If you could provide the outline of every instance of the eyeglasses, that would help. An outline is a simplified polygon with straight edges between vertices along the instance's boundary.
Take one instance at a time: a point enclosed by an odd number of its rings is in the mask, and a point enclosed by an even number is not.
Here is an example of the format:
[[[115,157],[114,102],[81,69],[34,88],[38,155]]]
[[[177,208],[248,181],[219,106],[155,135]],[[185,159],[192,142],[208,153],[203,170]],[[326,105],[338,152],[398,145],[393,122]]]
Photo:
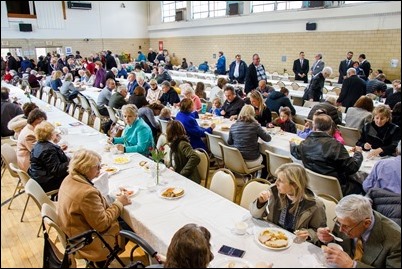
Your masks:
[[[346,225],[344,225],[338,222],[337,217],[334,217],[333,222],[334,220],[335,225],[339,227],[340,230],[343,226],[343,228],[348,234],[354,229],[360,225],[364,220],[362,220],[352,227],[350,227]]]
[[[93,166],[97,168],[97,170],[101,170],[102,165],[100,164],[96,164],[98,165]]]

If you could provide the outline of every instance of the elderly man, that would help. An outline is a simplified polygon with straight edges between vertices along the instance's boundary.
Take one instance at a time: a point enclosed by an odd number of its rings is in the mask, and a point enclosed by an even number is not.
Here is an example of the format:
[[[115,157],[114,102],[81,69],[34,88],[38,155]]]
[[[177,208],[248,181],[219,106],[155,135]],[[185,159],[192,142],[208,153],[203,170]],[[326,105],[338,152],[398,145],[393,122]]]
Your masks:
[[[337,103],[347,108],[354,106],[355,103],[361,96],[366,94],[366,82],[362,79],[356,74],[356,69],[352,67],[347,70],[347,77],[343,82],[341,91],[337,100]]]
[[[323,54],[319,53],[315,55],[315,61],[311,68],[311,75],[314,76],[323,71],[325,64],[322,60],[322,55]]]
[[[335,207],[335,212],[336,216],[335,221],[335,227],[333,233],[337,236],[343,238],[343,242],[337,242],[344,250],[331,247],[323,247],[324,255],[326,262],[334,267],[341,268],[360,268],[364,267],[389,268],[400,268],[401,264],[401,228],[397,224],[381,214],[372,210],[371,199],[360,195],[348,195],[341,199]],[[329,234],[330,230],[328,227],[317,228],[317,235],[320,241],[325,244],[334,240],[333,236]]]
[[[174,89],[170,84],[169,81],[163,81],[161,85],[163,93],[161,97],[160,98],[158,103],[165,105],[163,106],[174,105],[180,103],[180,99],[177,93]]]
[[[297,146],[294,142],[290,142],[290,151],[293,157],[302,161],[305,167],[317,173],[335,177],[339,180],[343,194],[346,195],[353,193],[361,193],[362,189],[361,184],[348,177],[357,172],[363,162],[362,147],[356,147],[353,157],[350,157],[348,152],[344,146],[333,138],[329,133],[332,127],[332,118],[328,115],[324,114],[315,116],[313,122],[313,131],[307,136],[308,137]]]
[[[258,87],[258,82],[261,80],[267,80],[267,76],[266,74],[264,65],[260,64],[260,57],[258,54],[254,54],[253,57],[253,62],[248,66],[245,82],[245,93],[247,94]]]
[[[313,119],[314,114],[318,109],[325,110],[327,115],[328,114],[336,124],[342,124],[342,113],[336,106],[336,97],[332,96],[327,96],[324,102],[319,103],[313,106],[310,111],[307,118],[311,120]]]
[[[325,67],[322,71],[313,77],[310,83],[303,96],[303,100],[315,101],[316,102],[321,100],[323,94],[322,90],[324,86],[325,80],[325,79],[329,77],[332,73],[333,72],[331,67]]]

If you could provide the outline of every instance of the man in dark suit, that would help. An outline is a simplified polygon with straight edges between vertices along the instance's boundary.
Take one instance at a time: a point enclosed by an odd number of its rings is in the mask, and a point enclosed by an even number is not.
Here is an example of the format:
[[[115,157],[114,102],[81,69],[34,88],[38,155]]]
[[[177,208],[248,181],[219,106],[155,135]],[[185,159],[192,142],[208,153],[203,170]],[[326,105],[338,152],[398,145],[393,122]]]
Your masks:
[[[342,85],[342,88],[338,98],[337,103],[339,103],[343,106],[347,108],[354,106],[354,104],[361,96],[366,94],[366,85],[365,81],[364,81],[356,75],[356,69],[352,67],[347,70],[347,77],[344,81]]]
[[[353,52],[351,51],[350,50],[347,54],[346,59],[341,61],[339,67],[339,74],[338,83],[341,84],[343,83],[344,79],[348,78],[347,77],[347,70],[352,67],[353,67],[353,60],[352,62]]]
[[[360,63],[359,67],[363,70],[365,77],[360,77],[366,81],[368,80],[370,74],[371,64],[366,59],[366,55],[364,54],[360,54],[358,59]]]
[[[373,210],[370,199],[361,195],[352,194],[344,197],[339,201],[335,208],[336,217],[335,222],[334,234],[343,239],[343,242],[338,243],[343,249],[324,247],[323,250],[326,261],[335,267],[342,268],[360,268],[365,267],[386,268],[396,268],[401,266],[401,229],[396,222]],[[317,228],[317,237],[323,243],[328,243],[334,240],[333,236],[329,235],[330,227]]]
[[[293,71],[295,75],[295,80],[301,80],[305,83],[308,83],[309,62],[309,60],[304,58],[305,56],[304,52],[300,52],[299,55],[299,59],[296,59],[293,64]]]
[[[249,66],[247,70],[245,82],[245,93],[247,94],[258,87],[259,80],[267,80],[267,75],[266,75],[264,66],[260,63],[260,58],[258,54],[254,54],[253,57],[253,61]]]

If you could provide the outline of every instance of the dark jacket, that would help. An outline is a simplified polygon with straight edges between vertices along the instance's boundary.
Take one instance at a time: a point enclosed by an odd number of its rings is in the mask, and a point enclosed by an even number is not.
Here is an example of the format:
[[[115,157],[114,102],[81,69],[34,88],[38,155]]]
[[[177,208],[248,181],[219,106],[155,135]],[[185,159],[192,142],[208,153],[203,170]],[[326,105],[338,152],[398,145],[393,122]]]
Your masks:
[[[196,152],[195,152],[188,141],[182,140],[177,146],[177,150],[173,151],[173,147],[170,153],[170,160],[174,160],[175,166],[175,171],[183,176],[188,178],[193,181],[199,184],[201,183],[201,180],[198,171],[197,167],[200,161],[200,159]]]
[[[325,77],[323,75],[321,71],[320,73],[319,73],[313,77],[309,85],[306,89],[303,96],[303,100],[306,100],[313,99],[313,101],[319,101],[322,97],[322,90],[324,86],[325,81]]]
[[[134,94],[130,96],[128,102],[130,104],[135,104],[138,109],[144,106],[148,105],[148,101],[147,101],[145,96],[143,95],[139,96]]]
[[[385,102],[385,104],[389,105],[389,106],[391,109],[392,110],[396,103],[401,102],[401,93],[400,91],[398,92],[392,93],[392,94],[388,96]]]
[[[363,161],[363,155],[359,152],[354,153],[353,157],[350,157],[348,152],[344,146],[325,132],[316,132],[314,131],[308,135],[307,138],[298,145],[291,142],[290,147],[291,154],[297,159],[302,160],[304,167],[321,174],[336,177],[340,181],[340,185],[343,186],[347,185],[348,175],[352,175],[358,171]]]
[[[117,109],[121,109],[122,106],[127,104],[127,103],[125,99],[121,94],[122,93],[117,92],[111,95],[108,105],[113,108]]]
[[[400,128],[396,125],[392,123],[387,123],[381,127],[377,127],[374,121],[366,124],[363,128],[362,133],[360,139],[356,143],[356,145],[362,147],[364,151],[364,145],[366,142],[371,144],[372,149],[376,149],[381,147],[383,151],[379,156],[393,155],[395,152],[398,143],[401,138],[401,133]]]
[[[247,71],[247,66],[246,64],[242,59],[239,64],[239,75],[236,79],[236,77],[234,77],[234,73],[236,65],[236,61],[234,61],[230,64],[229,69],[229,78],[231,81],[236,80],[238,81],[238,83],[242,84],[244,83]]]
[[[177,104],[175,103],[180,103],[180,99],[176,91],[171,87],[167,93],[163,93],[159,100],[162,104],[166,106],[169,102],[171,104],[169,105]]]
[[[221,109],[221,111],[225,111],[227,113],[223,116],[226,118],[230,118],[233,115],[238,115],[244,105],[244,101],[240,98],[237,95],[233,101],[229,103],[228,100],[225,101]]]
[[[369,190],[366,196],[372,200],[372,208],[390,219],[394,221],[401,227],[401,195],[396,193],[391,192],[380,188],[373,188]]]
[[[291,102],[289,98],[282,93],[278,91],[275,91],[271,92],[265,102],[266,102],[267,108],[268,106],[270,110],[278,113],[279,116],[279,111],[280,107],[289,107],[291,111],[291,114],[294,115],[296,114],[296,111]]]
[[[311,109],[308,115],[308,119],[312,120],[313,118],[314,113],[319,109],[324,109],[328,112],[327,113],[337,125],[342,123],[342,114],[336,107],[329,103],[325,101],[325,102],[317,104],[311,108]]]
[[[247,70],[245,82],[245,93],[247,94],[258,87],[258,78],[256,68],[254,64],[252,63],[251,63],[248,68]],[[262,64],[262,68],[264,69],[265,72],[265,68]]]
[[[62,181],[68,174],[67,169],[69,163],[69,159],[58,145],[51,143],[53,142],[46,141],[44,142],[37,142],[33,148],[31,152],[31,164],[28,170],[28,174],[41,185],[45,192],[59,188]]]
[[[272,121],[272,117],[270,109],[266,106],[264,110],[260,114],[255,116],[255,118],[259,123],[261,126],[266,127],[268,123],[270,123]]]
[[[354,75],[347,78],[343,81],[342,87],[337,102],[343,104],[341,105],[347,108],[354,106],[355,103],[361,96],[366,94],[366,82],[362,79],[357,76],[358,75]]]

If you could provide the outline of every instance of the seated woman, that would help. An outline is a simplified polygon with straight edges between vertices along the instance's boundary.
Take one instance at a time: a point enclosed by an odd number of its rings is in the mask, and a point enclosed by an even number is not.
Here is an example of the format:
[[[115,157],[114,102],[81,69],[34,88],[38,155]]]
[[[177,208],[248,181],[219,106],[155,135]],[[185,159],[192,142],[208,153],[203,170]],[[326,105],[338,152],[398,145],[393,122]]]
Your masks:
[[[53,73],[52,74],[50,82],[51,88],[55,91],[59,91],[59,89],[62,85],[61,76],[62,78],[63,74],[62,71],[58,70]]]
[[[254,107],[255,111],[255,115],[256,120],[260,123],[261,126],[266,127],[272,120],[271,112],[264,102],[262,94],[259,91],[255,90],[251,92],[249,97],[251,105]]]
[[[373,100],[368,97],[364,95],[363,95],[355,102],[354,106],[347,109],[345,121],[345,126],[348,127],[355,128],[361,131],[366,123],[368,123],[372,122],[373,115],[372,114],[373,108],[374,110]]]
[[[188,98],[184,98],[180,103],[180,110],[176,116],[176,120],[180,121],[183,125],[190,139],[191,146],[195,149],[196,148],[202,148],[205,150],[207,150],[206,144],[203,142],[202,138],[206,136],[205,132],[211,133],[215,126],[213,122],[210,127],[206,128],[200,127],[197,122],[194,116],[191,112],[195,111],[194,110],[194,104],[192,100]]]
[[[324,205],[307,186],[308,178],[304,167],[298,164],[290,163],[288,164],[283,164],[274,172],[278,175],[275,184],[268,190],[261,192],[258,197],[250,206],[251,215],[256,218],[266,218],[267,221],[276,224],[285,229],[291,232],[295,232],[300,239],[307,240],[313,243],[317,242],[318,238],[316,232],[319,227],[326,227],[327,220]]]
[[[60,225],[64,233],[69,237],[75,236],[92,229],[97,230],[112,248],[118,244],[118,235],[120,230],[118,217],[123,213],[123,206],[131,204],[131,200],[124,194],[117,197],[113,203],[108,203],[101,193],[94,185],[93,180],[98,177],[101,166],[101,156],[97,153],[91,150],[82,149],[74,153],[68,169],[69,174],[65,179],[59,189],[57,209]],[[99,238],[95,238],[93,242],[79,250],[78,252],[82,257],[94,262],[98,262],[106,260],[109,252],[103,245]],[[127,229],[128,225],[122,222],[123,229]]]
[[[149,156],[149,148],[154,147],[154,141],[151,128],[147,125],[143,119],[138,116],[138,111],[134,104],[127,104],[122,107],[121,111],[126,125],[124,129],[121,137],[114,137],[109,138],[109,142],[116,144],[119,151],[128,152],[137,152],[145,156]]]
[[[202,108],[202,104],[200,99],[195,93],[193,89],[190,85],[185,84],[185,86],[183,90],[183,93],[184,97],[192,100],[194,104],[194,111],[200,112]]]
[[[143,107],[148,105],[148,101],[146,99],[146,95],[145,97],[146,92],[144,88],[140,86],[137,86],[134,90],[133,94],[129,97],[128,103],[130,104],[134,104],[139,109]]]
[[[263,160],[263,158],[259,150],[259,146],[258,139],[260,138],[268,143],[271,139],[270,135],[262,128],[255,118],[255,110],[253,106],[249,105],[244,105],[239,114],[237,120],[231,127],[229,133],[228,144],[233,146],[239,150],[243,157],[246,163],[249,168],[255,167],[261,164]]]
[[[23,128],[18,138],[17,147],[17,162],[20,169],[26,172],[30,165],[30,157],[32,149],[37,142],[34,131],[35,127],[40,123],[45,120],[47,120],[47,114],[38,108],[37,108],[32,110],[28,117],[27,121],[27,125]]]
[[[75,87],[73,81],[73,77],[71,73],[67,73],[65,76],[64,83],[63,81],[61,88],[60,86],[60,91],[63,96],[64,96],[66,100],[72,100],[75,98],[77,98],[79,92]]]
[[[391,122],[392,118],[391,111],[389,107],[385,105],[379,105],[374,109],[373,113],[374,117],[372,122],[366,124],[363,128],[362,133],[360,139],[356,143],[356,145],[362,147],[364,151],[370,151],[367,157],[385,156],[394,154],[398,143],[401,138],[401,132],[399,127]]]
[[[39,183],[45,192],[48,192],[59,188],[63,180],[67,175],[67,168],[69,163],[69,159],[60,147],[54,143],[57,133],[54,126],[50,123],[46,121],[43,121],[36,126],[34,131],[37,142],[32,149],[30,160],[31,161],[28,173],[31,177]]]
[[[280,114],[278,118],[276,118],[273,122],[268,124],[268,127],[273,128],[271,127],[277,126],[281,127],[281,130],[292,133],[295,133],[296,135],[297,131],[296,124],[292,121],[292,117],[290,108],[286,107],[281,107],[279,110]]]
[[[194,224],[186,224],[174,234],[167,251],[167,256],[163,268],[207,268],[210,262],[213,260],[214,256],[211,250],[211,245],[210,241],[211,235],[209,231],[205,227]]]
[[[171,169],[197,183],[200,184],[201,180],[197,169],[200,159],[197,154],[190,145],[189,140],[186,134],[186,131],[180,121],[173,120],[168,122],[167,127],[166,133],[167,137],[167,142],[170,143],[170,160],[172,160],[172,164],[168,164]]]
[[[155,103],[159,100],[163,93],[161,88],[159,88],[157,83],[155,79],[151,79],[149,83],[150,84],[150,88],[147,92],[147,94],[146,98],[149,104]]]
[[[95,79],[95,75],[90,72],[89,70],[85,70],[83,76],[81,78],[81,86],[85,85],[86,86],[93,86]]]
[[[38,107],[35,103],[29,102],[23,104],[22,109],[24,113],[16,116],[9,121],[7,125],[7,129],[14,131],[14,138],[18,138],[19,135],[22,130],[27,124],[27,120],[29,113],[33,110]]]

